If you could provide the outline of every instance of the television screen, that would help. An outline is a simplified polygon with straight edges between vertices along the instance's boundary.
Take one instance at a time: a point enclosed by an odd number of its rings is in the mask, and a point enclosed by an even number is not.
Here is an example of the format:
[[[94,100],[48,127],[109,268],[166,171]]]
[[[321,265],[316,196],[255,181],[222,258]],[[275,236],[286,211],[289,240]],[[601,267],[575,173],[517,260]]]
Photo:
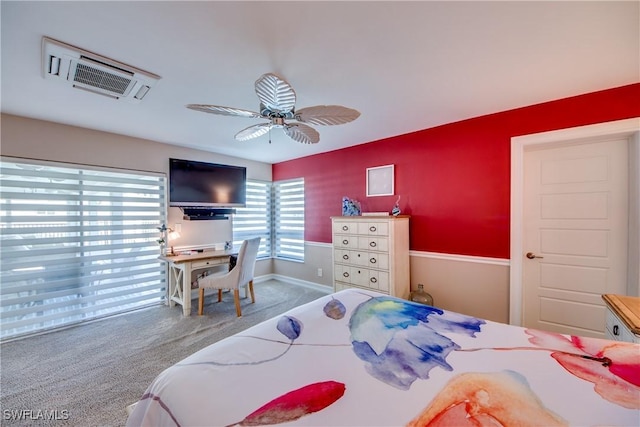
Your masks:
[[[169,192],[169,206],[184,207],[244,207],[246,202],[246,168],[242,167],[178,159],[170,159]]]

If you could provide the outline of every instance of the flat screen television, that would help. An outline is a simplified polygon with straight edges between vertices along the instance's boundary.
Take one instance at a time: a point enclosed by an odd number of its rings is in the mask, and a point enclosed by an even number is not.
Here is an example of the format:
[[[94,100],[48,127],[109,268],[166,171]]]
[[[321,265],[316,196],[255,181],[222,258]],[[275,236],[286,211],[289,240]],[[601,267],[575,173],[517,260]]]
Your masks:
[[[244,207],[246,203],[246,168],[242,167],[171,158],[169,172],[169,205],[176,207],[209,208],[236,207]]]

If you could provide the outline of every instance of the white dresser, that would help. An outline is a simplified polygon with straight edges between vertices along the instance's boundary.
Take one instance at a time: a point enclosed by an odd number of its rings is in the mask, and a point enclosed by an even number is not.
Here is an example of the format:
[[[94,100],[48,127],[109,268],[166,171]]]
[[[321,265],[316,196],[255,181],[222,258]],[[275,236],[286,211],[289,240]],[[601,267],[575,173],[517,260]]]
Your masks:
[[[606,304],[607,308],[605,334],[606,338],[612,340],[640,343],[640,298],[635,297],[611,294],[604,294],[602,297]]]
[[[362,288],[369,289],[406,299],[409,297],[410,287],[409,256],[409,216],[405,215],[395,216],[348,216],[332,217],[333,263],[334,290],[339,291],[348,288]]]

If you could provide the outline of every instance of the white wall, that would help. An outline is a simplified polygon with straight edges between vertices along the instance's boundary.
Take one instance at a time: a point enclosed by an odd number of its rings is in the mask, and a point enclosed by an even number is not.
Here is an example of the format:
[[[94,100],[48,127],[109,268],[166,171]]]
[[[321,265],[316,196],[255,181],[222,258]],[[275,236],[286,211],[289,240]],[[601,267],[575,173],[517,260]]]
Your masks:
[[[246,166],[248,178],[268,181],[272,181],[271,164],[241,159],[152,141],[5,114],[0,115],[1,135],[0,155],[6,156],[157,172],[168,174],[168,159],[172,157]],[[474,261],[441,258],[411,251],[411,288],[415,289],[418,283],[422,283],[433,296],[437,306],[475,316],[503,322],[508,321],[508,266]],[[259,261],[256,266],[256,276],[273,274],[322,285],[332,288],[332,252],[330,244],[306,242],[304,263],[270,259]],[[183,221],[179,208],[169,208],[168,226],[182,223],[182,237],[173,243],[178,247],[195,246],[227,240],[229,223],[225,221]],[[318,268],[322,268],[322,277],[318,277]]]
[[[1,114],[1,136],[0,155],[29,159],[48,160],[67,163],[163,173],[168,175],[169,159],[171,157],[242,166],[247,167],[247,178],[271,181],[271,164],[243,159],[131,137],[6,114]],[[169,243],[177,247],[200,247],[231,239],[231,222],[219,220],[207,221],[188,221],[182,219],[182,213],[179,208],[169,208],[167,225],[172,228],[177,223],[182,224],[181,238]]]
[[[423,284],[426,291],[431,294],[437,307],[499,322],[508,323],[509,317],[509,261],[505,260],[489,258],[410,251],[410,288],[414,291],[419,283]],[[273,259],[273,273],[282,277],[292,277],[303,282],[310,282],[326,286],[329,290],[333,288],[333,256],[331,244],[312,242],[305,242],[305,263],[277,259]],[[322,269],[322,277],[318,277],[318,268]]]

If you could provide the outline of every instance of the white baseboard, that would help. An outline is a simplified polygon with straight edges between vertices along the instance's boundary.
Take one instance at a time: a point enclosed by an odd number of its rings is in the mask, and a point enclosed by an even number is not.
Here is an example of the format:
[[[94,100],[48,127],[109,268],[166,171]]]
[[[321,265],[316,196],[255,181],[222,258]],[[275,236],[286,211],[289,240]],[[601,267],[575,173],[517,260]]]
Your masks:
[[[292,277],[276,274],[266,274],[254,278],[254,283],[258,283],[263,282],[269,280],[278,280],[295,285],[305,287],[329,294],[333,292],[333,288],[329,286],[321,285],[317,283],[294,278]]]
[[[330,250],[333,246],[332,245],[332,243],[316,242],[312,241],[305,241],[305,245],[309,246],[313,246],[329,248]]]

